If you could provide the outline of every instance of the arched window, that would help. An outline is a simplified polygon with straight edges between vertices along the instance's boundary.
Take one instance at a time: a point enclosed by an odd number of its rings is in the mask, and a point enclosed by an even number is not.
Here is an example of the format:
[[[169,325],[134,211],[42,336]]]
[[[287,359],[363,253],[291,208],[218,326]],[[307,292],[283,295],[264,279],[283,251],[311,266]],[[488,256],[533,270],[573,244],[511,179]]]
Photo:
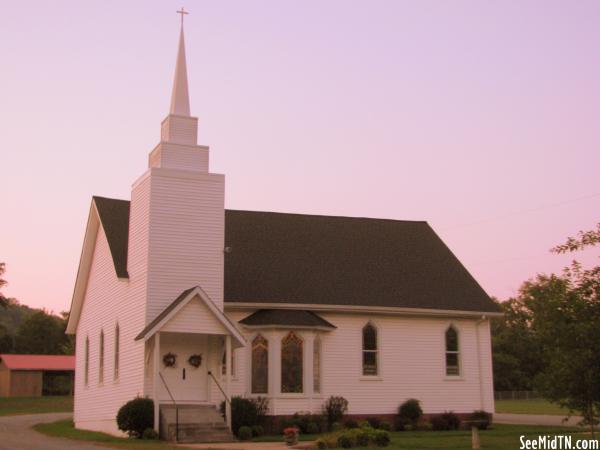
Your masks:
[[[460,374],[459,359],[459,352],[458,333],[456,329],[451,325],[446,331],[445,335],[446,357],[446,375],[451,376],[457,376]]]
[[[114,379],[117,380],[119,376],[119,360],[120,354],[119,356],[120,350],[120,333],[119,324],[117,323],[115,328],[114,349]]]
[[[293,332],[291,332],[282,339],[281,348],[281,393],[303,393],[303,342],[301,338]]]
[[[378,375],[378,347],[377,330],[373,324],[369,323],[363,327],[362,331],[363,375],[366,376],[374,376]]]
[[[88,384],[89,378],[89,337],[86,336],[84,354],[84,383],[87,387]]]
[[[261,335],[257,335],[252,343],[252,360],[251,389],[252,393],[268,393],[268,341]]]
[[[319,336],[316,337],[313,343],[313,393],[321,393],[321,341]]]
[[[99,346],[99,376],[98,381],[99,383],[103,383],[104,368],[104,334],[102,329],[100,333]]]

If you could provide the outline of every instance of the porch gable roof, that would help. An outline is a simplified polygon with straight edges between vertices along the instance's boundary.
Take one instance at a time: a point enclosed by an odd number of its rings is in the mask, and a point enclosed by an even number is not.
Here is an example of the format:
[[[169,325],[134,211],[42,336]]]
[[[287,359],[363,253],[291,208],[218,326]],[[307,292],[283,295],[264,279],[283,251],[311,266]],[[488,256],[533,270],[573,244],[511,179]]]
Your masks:
[[[245,346],[245,339],[236,327],[210,299],[204,290],[200,286],[195,286],[184,291],[146,326],[135,338],[136,341],[142,339],[147,340],[160,330],[180,311],[194,298],[198,298],[205,304],[207,308],[226,330],[234,339],[234,347]]]

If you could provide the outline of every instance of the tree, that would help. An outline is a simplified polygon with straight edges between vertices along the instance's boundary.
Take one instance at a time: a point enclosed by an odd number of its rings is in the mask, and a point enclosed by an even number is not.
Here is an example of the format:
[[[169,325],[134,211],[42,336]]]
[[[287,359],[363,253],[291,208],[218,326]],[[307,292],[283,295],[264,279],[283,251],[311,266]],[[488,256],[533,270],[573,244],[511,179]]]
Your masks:
[[[7,283],[7,281],[2,278],[5,272],[5,263],[1,262],[3,263],[0,263],[0,289],[4,287]],[[8,304],[8,301],[6,297],[0,292],[0,307],[6,308]]]
[[[26,319],[19,327],[16,334],[16,350],[18,353],[33,354],[63,354],[68,346],[68,337],[65,333],[65,322],[62,318],[48,314],[45,311],[41,310],[36,312]]]
[[[492,321],[492,335],[494,382],[495,391],[510,390],[532,390],[534,377],[539,373],[543,366],[543,360],[540,352],[539,345],[531,326],[531,313],[523,302],[521,296],[502,302],[497,302],[504,313],[503,317],[496,319]],[[516,341],[520,345],[515,345]]]
[[[598,356],[597,347],[600,340],[600,265],[586,270],[575,260],[570,266],[564,269],[562,276],[553,275],[549,276],[539,275],[536,280],[525,283],[521,291],[524,303],[531,314],[531,327],[536,336],[546,364],[536,380],[537,387],[547,398],[573,411],[579,411],[584,418],[584,422],[592,426],[592,436],[600,414],[600,360]],[[577,237],[569,237],[567,242],[552,249],[555,253],[566,253],[584,249],[600,243],[600,223],[598,229],[579,233]]]

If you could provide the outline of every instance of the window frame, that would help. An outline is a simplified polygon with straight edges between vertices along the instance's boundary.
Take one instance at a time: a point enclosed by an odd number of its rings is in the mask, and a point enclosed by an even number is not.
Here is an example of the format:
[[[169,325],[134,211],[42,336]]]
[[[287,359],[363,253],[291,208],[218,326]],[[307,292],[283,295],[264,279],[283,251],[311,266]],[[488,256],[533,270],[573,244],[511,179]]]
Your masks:
[[[305,355],[305,340],[297,331],[291,330],[284,334],[280,341],[280,358],[279,363],[280,375],[279,392],[283,395],[290,395],[294,396],[306,394],[306,389],[304,377],[305,375],[304,359]],[[283,358],[285,341],[294,339],[299,342],[300,354],[300,391],[295,392],[286,390],[283,389],[284,377],[283,373],[284,371],[284,367]]]
[[[104,333],[102,328],[99,337],[99,341],[98,345],[99,353],[98,380],[98,384],[103,384],[104,380],[104,357],[105,341],[104,343],[105,338]]]
[[[115,326],[114,349],[114,355],[113,378],[115,381],[119,379],[120,363],[120,327],[118,321]]]
[[[251,395],[270,395],[270,385],[271,377],[270,373],[271,367],[270,354],[271,348],[270,341],[261,333],[257,333],[251,341],[250,349],[249,367],[250,365],[249,376],[249,388]],[[261,345],[254,343],[260,338],[264,341],[265,345],[263,345],[266,351],[266,392],[254,392],[254,355],[255,345]]]
[[[369,320],[361,329],[360,337],[361,341],[361,361],[360,365],[361,369],[361,378],[366,379],[380,379],[381,375],[381,369],[380,352],[381,348],[380,343],[380,335],[379,328],[376,324]],[[365,353],[375,353],[375,374],[371,374],[365,373]],[[375,331],[375,349],[373,350],[365,348],[365,331],[369,326]]]
[[[84,345],[84,385],[86,388],[89,384],[89,358],[90,350],[89,352],[90,344],[89,336],[86,335],[86,337]]]
[[[322,341],[320,335],[317,333],[313,340],[312,364],[313,368],[313,377],[312,382],[313,394],[321,395],[322,391],[322,349]],[[318,389],[316,388],[318,385]]]
[[[461,353],[460,337],[460,333],[458,327],[454,323],[450,323],[444,330],[443,338],[444,352],[444,373],[446,378],[453,379],[460,379],[462,376]],[[451,329],[456,335],[456,350],[448,350],[448,333]],[[456,366],[448,366],[448,355],[456,355]],[[456,367],[456,373],[449,373],[449,368],[453,368]]]
[[[230,375],[232,379],[236,379],[236,365],[235,356],[236,352],[233,348],[231,350]],[[225,379],[226,375],[225,370],[225,358],[226,350],[224,347],[222,353],[220,360],[220,371],[219,371],[221,379]],[[222,344],[225,346],[225,343]]]

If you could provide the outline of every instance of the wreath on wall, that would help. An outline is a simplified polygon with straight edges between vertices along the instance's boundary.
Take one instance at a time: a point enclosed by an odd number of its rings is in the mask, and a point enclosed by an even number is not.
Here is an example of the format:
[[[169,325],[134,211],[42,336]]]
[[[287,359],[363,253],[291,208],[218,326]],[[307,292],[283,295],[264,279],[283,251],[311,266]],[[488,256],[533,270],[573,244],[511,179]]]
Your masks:
[[[174,367],[176,362],[177,355],[174,354],[170,352],[163,356],[163,362],[166,367]]]
[[[202,362],[202,355],[198,354],[192,354],[188,359],[188,363],[195,368],[201,367],[200,366]]]

